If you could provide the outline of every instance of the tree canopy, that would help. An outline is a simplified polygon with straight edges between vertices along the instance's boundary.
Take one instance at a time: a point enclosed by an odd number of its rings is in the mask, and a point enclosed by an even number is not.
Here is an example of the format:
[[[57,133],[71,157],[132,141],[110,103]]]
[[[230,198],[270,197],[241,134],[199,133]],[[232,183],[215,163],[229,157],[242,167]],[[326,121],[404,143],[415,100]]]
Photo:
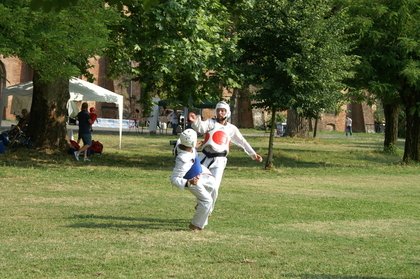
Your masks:
[[[334,10],[333,1],[320,1],[316,0],[302,1],[265,0],[267,1],[258,1],[246,11],[245,20],[241,22],[239,47],[244,50],[241,59],[248,81],[260,87],[256,98],[260,106],[268,108],[274,106],[280,109],[297,108],[303,116],[312,117],[317,117],[320,111],[331,108],[337,104],[338,99],[342,97],[340,91],[346,87],[343,80],[352,76],[351,68],[357,62],[356,57],[347,54],[353,44],[351,37],[347,35],[347,15],[344,10]]]
[[[181,104],[185,105],[218,98],[221,91],[220,86],[228,84],[230,75],[226,62],[235,54],[236,37],[230,30],[229,14],[225,7],[217,1],[183,0],[179,1],[169,0],[160,2],[146,9],[142,1],[132,1],[122,13],[122,25],[117,28],[113,34],[115,43],[109,54],[115,73],[131,70],[132,78],[140,81],[143,87],[142,94],[144,104],[154,96],[158,95],[169,100],[176,100]],[[130,60],[136,62],[136,64],[130,64]]]
[[[63,148],[67,145],[65,138],[66,134],[66,117],[67,113],[66,104],[69,98],[68,84],[71,76],[87,75],[87,71],[89,67],[88,59],[101,54],[107,45],[109,31],[107,26],[117,19],[116,14],[111,7],[105,7],[104,2],[99,0],[76,1],[73,5],[64,7],[56,11],[47,11],[40,9],[32,9],[30,0],[11,1],[5,0],[0,5],[0,27],[2,31],[0,35],[0,52],[4,55],[17,56],[32,68],[34,72],[34,80],[33,98],[28,132],[36,147]]]
[[[420,80],[419,59],[420,49],[419,45],[420,33],[419,24],[420,26],[419,0],[413,0],[402,1],[394,0],[390,1],[375,0],[371,1],[349,1],[348,5],[357,29],[360,41],[355,53],[361,56],[361,63],[357,70],[356,83],[358,87],[366,89],[383,101],[386,112],[388,107],[394,107],[400,104],[404,106],[407,120],[406,127],[407,132],[404,161],[419,160],[420,120]],[[391,115],[385,113],[387,127],[391,126],[397,114]],[[385,147],[388,135],[386,130],[385,139]]]
[[[344,94],[340,93],[346,86],[343,81],[353,75],[352,68],[357,61],[356,57],[349,54],[352,44],[351,37],[347,34],[348,26],[347,15],[343,9],[334,9],[333,1],[307,0],[288,1],[284,0],[261,0],[246,8],[238,26],[239,38],[239,46],[242,51],[240,61],[247,83],[255,85],[257,89],[255,96],[258,106],[271,110],[274,116],[277,110],[295,109],[300,116],[318,118],[321,112],[335,107]],[[271,136],[273,136],[274,124],[272,128]]]

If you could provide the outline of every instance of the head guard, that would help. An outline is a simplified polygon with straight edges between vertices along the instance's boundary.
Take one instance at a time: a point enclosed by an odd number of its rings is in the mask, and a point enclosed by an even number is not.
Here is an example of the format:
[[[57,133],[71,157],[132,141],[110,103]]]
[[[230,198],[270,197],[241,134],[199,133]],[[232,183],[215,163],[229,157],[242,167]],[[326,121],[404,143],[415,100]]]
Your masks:
[[[216,106],[216,110],[220,108],[226,109],[226,116],[225,114],[226,119],[229,119],[231,115],[231,113],[229,104],[224,101],[219,101],[221,102],[218,102]]]
[[[197,142],[197,133],[192,129],[185,129],[180,135],[180,143],[185,146],[188,147],[195,147]]]

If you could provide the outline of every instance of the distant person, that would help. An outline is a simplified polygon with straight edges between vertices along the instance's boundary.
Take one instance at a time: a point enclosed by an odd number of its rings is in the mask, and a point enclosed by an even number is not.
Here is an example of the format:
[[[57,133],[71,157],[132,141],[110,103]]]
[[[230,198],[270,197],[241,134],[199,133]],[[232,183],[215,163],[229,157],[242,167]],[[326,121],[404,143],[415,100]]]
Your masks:
[[[140,126],[140,113],[139,109],[135,109],[134,113],[132,113],[132,119],[134,123],[134,127],[137,128]]]
[[[210,171],[206,167],[202,166],[198,157],[196,149],[197,139],[197,133],[191,129],[187,129],[181,133],[176,145],[174,154],[176,155],[175,164],[170,180],[172,185],[177,187],[180,189],[187,189],[197,198],[197,204],[195,208],[195,213],[189,226],[190,230],[197,231],[202,230],[207,225],[209,214],[212,212],[213,200],[215,194],[214,189],[215,180]]]
[[[178,135],[177,128],[179,124],[179,118],[178,114],[175,109],[168,115],[168,117],[170,120],[171,125],[172,129],[172,135]]]
[[[348,116],[347,115],[345,122],[345,133],[347,137],[349,135],[352,136],[352,119]]]
[[[93,122],[88,112],[88,103],[84,102],[81,107],[81,111],[78,113],[77,117],[79,124],[79,132],[78,130],[79,137],[83,142],[83,146],[78,151],[74,151],[74,156],[77,161],[79,161],[79,155],[84,152],[84,161],[89,161],[88,156],[88,150],[92,143],[91,128],[91,126]]]
[[[228,122],[231,114],[229,105],[226,102],[222,101],[216,104],[216,117],[202,121],[201,117],[192,112],[189,113],[188,118],[192,128],[199,133],[205,134],[205,139],[202,145],[202,153],[200,159],[202,164],[208,168],[216,179],[215,190],[216,191],[215,198],[213,202],[213,208],[217,198],[219,189],[227,162],[227,156],[229,152],[229,146],[231,142],[240,147],[255,161],[262,162],[262,157],[254,151],[254,150],[242,135],[236,126]]]
[[[90,131],[93,132],[93,130],[92,126],[95,121],[97,121],[97,117],[96,110],[94,107],[91,107],[89,110],[89,115],[91,124],[90,127]],[[80,144],[81,139],[81,135],[79,132],[77,143]]]
[[[95,121],[97,121],[98,115],[97,117],[96,110],[94,107],[91,107],[89,110],[89,114],[91,122],[91,132],[93,132],[93,130],[92,126]]]

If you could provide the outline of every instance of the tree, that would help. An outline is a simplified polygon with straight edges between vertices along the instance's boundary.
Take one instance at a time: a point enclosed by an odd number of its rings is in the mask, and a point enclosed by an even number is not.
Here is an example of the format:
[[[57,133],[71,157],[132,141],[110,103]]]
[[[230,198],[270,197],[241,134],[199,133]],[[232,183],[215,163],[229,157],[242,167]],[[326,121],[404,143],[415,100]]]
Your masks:
[[[420,32],[418,27],[420,23],[419,5],[418,0],[408,0],[404,1],[394,0],[390,1],[377,0],[373,1],[349,1],[349,6],[359,31],[360,41],[355,53],[362,57],[362,62],[358,68],[357,83],[358,87],[365,89],[374,94],[383,102],[386,125],[384,145],[385,151],[394,149],[397,137],[398,114],[399,104],[403,106],[406,116],[406,137],[403,160],[407,162],[412,160],[419,161],[420,147],[420,81],[419,58],[420,51],[419,42]]]
[[[160,2],[146,9],[141,1],[133,1],[122,14],[123,25],[116,27],[113,34],[115,44],[108,55],[114,67],[113,71],[117,73],[124,71],[130,73],[134,79],[142,82],[142,104],[147,104],[153,96],[158,95],[162,98],[184,105],[190,105],[204,101],[211,101],[220,98],[221,86],[233,84],[229,67],[224,67],[235,53],[236,36],[230,32],[229,15],[225,7],[217,1],[183,0],[179,1],[169,0]],[[131,67],[130,60],[136,61],[135,67]]]
[[[299,118],[318,117],[322,110],[334,108],[342,95],[340,91],[345,87],[342,81],[352,76],[351,67],[356,61],[355,57],[348,55],[351,45],[350,37],[346,35],[347,27],[346,14],[344,10],[335,10],[332,1],[310,0],[287,1],[283,0],[265,0],[257,1],[246,10],[238,29],[240,38],[239,46],[243,51],[240,62],[243,67],[247,83],[256,85],[258,89],[255,99],[259,107],[271,110],[273,120],[277,111],[292,108],[298,113]],[[272,122],[270,136],[269,153],[266,163],[266,168],[271,168],[273,164],[273,158],[272,149],[275,126]]]
[[[107,26],[116,19],[114,10],[110,7],[106,8],[103,1],[97,0],[76,1],[74,5],[63,7],[57,11],[48,12],[41,9],[30,9],[31,1],[27,0],[5,1],[0,5],[0,25],[2,29],[0,36],[0,54],[17,56],[29,65],[34,70],[33,84],[34,86],[30,120],[28,130],[35,147],[55,149],[63,149],[68,145],[65,139],[66,133],[66,117],[67,113],[66,104],[69,98],[69,77],[86,74],[89,67],[88,58],[99,55],[107,45],[109,32]]]

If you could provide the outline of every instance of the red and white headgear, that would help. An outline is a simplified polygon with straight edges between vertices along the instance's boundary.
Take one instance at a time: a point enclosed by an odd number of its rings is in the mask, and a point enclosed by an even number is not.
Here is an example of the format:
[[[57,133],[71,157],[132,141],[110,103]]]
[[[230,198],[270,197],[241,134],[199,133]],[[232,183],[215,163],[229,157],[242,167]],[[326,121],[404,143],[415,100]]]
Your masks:
[[[224,101],[221,101],[217,103],[216,108],[217,109],[221,108],[226,109],[226,116],[225,114],[226,119],[229,119],[231,115],[230,107],[229,104]]]

